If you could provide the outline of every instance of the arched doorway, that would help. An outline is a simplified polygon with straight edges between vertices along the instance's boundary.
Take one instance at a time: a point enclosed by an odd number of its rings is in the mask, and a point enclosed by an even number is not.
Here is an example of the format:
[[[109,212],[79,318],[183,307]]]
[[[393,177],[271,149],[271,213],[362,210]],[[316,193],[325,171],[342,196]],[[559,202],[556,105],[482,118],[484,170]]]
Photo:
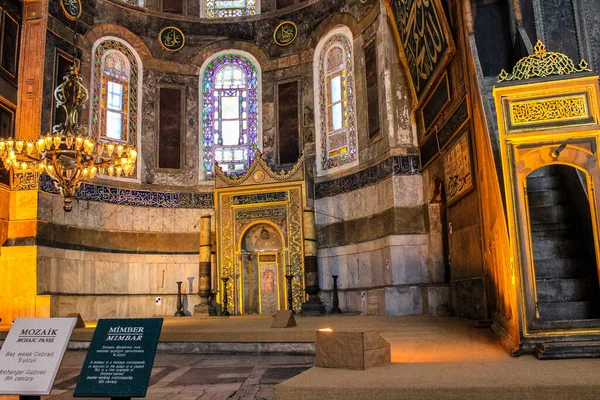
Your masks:
[[[285,306],[284,247],[284,242],[281,234],[277,228],[269,223],[261,222],[250,226],[243,234],[240,247],[241,273],[240,287],[243,314],[272,314]]]
[[[594,234],[588,189],[588,175],[572,166],[560,164],[551,164],[537,169],[527,176],[526,180],[529,223],[535,279],[536,316],[541,322],[596,319],[600,317],[600,294],[597,263],[594,245]]]

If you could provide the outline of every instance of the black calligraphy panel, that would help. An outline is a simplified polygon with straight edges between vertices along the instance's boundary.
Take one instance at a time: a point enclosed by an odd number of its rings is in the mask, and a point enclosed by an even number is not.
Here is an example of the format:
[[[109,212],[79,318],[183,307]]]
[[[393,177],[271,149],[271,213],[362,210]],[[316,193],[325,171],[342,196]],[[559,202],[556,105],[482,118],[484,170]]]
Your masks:
[[[447,21],[439,0],[386,0],[386,7],[389,15],[392,20],[400,52],[410,74],[414,96],[417,101],[421,100],[431,85],[444,69],[455,50]]]

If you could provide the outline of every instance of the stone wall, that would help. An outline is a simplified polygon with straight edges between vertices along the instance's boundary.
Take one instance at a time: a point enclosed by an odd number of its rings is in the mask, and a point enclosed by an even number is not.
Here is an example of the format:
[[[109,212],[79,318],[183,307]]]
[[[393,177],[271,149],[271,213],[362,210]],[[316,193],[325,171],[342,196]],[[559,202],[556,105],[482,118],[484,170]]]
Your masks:
[[[80,312],[85,320],[95,320],[99,318],[137,316],[166,316],[175,312],[176,306],[177,281],[183,281],[182,291],[185,295],[185,308],[188,313],[198,301],[199,221],[201,216],[214,214],[213,208],[197,209],[131,206],[84,200],[74,200],[72,212],[66,213],[62,210],[62,197],[40,192],[38,202],[37,265],[38,295],[50,295],[51,316],[63,316],[72,312]],[[156,304],[156,297],[162,298],[160,304]]]
[[[167,316],[175,314],[177,299],[177,281],[182,281],[182,292],[184,296],[184,310],[189,316],[193,311],[193,307],[200,302],[198,295],[198,255],[164,254],[136,254],[71,250],[39,246],[37,256],[38,294],[50,294],[51,316],[65,316],[70,313],[80,313],[85,321],[108,318]]]

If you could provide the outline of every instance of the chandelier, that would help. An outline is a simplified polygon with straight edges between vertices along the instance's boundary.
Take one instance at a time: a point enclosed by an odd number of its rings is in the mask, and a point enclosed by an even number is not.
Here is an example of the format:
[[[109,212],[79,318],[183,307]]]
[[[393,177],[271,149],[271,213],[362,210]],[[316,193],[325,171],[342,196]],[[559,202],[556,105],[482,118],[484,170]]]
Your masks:
[[[120,177],[133,175],[137,154],[136,149],[132,146],[117,142],[103,142],[88,134],[87,129],[79,125],[80,114],[89,97],[87,89],[83,85],[78,66],[74,63],[65,77],[63,83],[56,88],[54,95],[57,102],[57,108],[62,107],[65,113],[65,121],[54,126],[52,132],[46,135],[40,135],[36,140],[11,139],[0,139],[0,159],[8,171],[12,168],[14,173],[32,173],[40,174],[44,171],[53,181],[55,186],[64,199],[64,211],[69,212],[72,208],[72,198],[77,190],[85,180],[93,179],[97,174]]]

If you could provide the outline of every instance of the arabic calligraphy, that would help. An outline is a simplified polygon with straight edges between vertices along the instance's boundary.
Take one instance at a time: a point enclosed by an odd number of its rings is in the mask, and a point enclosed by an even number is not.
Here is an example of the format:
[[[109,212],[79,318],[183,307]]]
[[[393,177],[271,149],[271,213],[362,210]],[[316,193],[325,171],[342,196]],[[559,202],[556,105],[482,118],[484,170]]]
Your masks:
[[[162,46],[165,50],[173,52],[181,50],[184,47],[185,39],[183,32],[179,29],[175,27],[170,26],[163,29],[159,34],[159,40]]]
[[[454,52],[454,47],[450,36],[447,22],[442,8],[438,0],[386,0],[386,6],[389,15],[393,22],[394,28],[404,61],[410,73],[414,92],[417,99],[421,98],[430,84],[445,65],[449,58]]]
[[[64,13],[70,20],[74,20],[78,18],[81,14],[82,8],[80,0],[62,0],[61,5]]]
[[[297,35],[298,31],[296,24],[290,21],[284,21],[275,28],[273,37],[276,44],[280,46],[287,46],[291,44],[295,39]]]
[[[444,158],[444,169],[445,179],[446,199],[449,204],[456,200],[463,194],[467,192],[473,185],[471,169],[471,160],[468,131],[466,132],[446,155]]]

